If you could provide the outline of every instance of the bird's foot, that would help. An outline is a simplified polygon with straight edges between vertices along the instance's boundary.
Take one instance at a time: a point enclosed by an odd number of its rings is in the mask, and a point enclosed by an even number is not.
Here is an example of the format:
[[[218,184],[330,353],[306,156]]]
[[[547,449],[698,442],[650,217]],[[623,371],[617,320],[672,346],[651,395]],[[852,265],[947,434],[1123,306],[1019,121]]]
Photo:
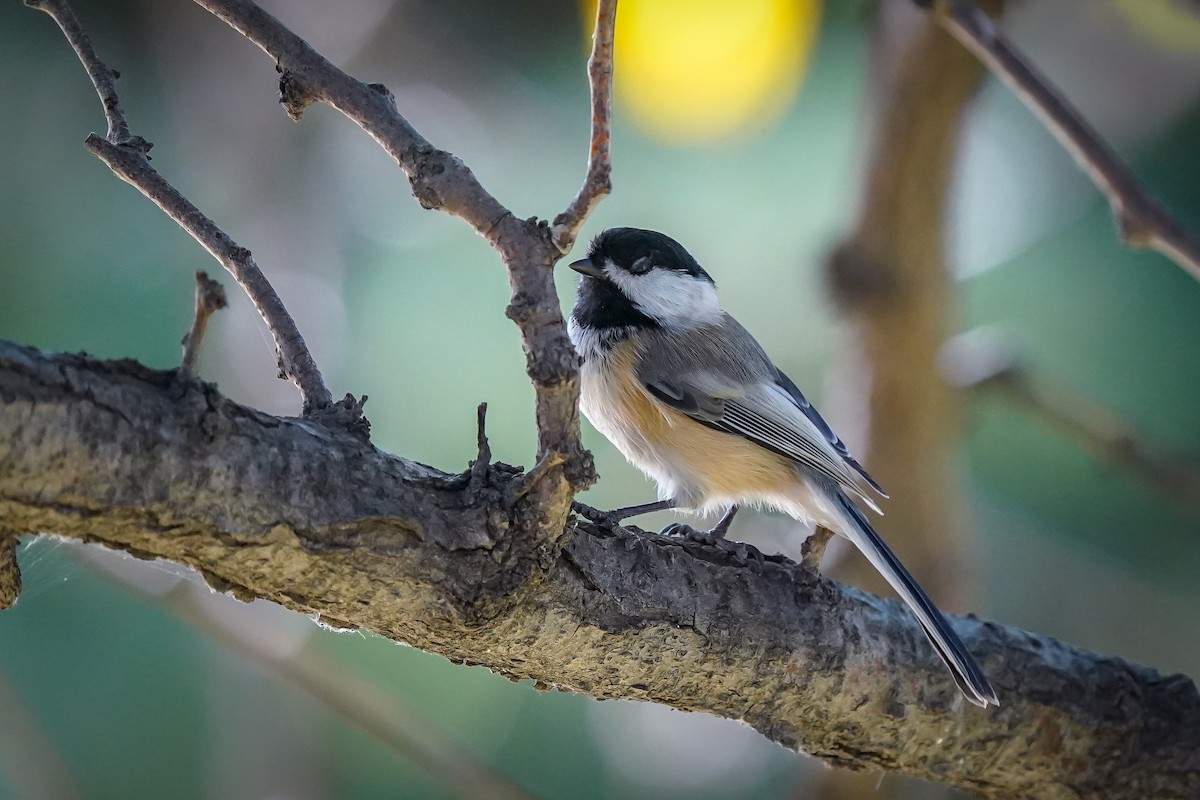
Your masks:
[[[684,523],[671,523],[661,530],[661,535],[679,537],[708,546],[714,547],[733,556],[736,563],[742,566],[756,565],[760,573],[765,563],[765,557],[762,552],[752,545],[727,539],[724,532],[716,529],[698,530]]]
[[[757,547],[743,542],[738,542],[734,551],[735,560],[742,566],[750,566],[752,570],[761,573],[765,567],[765,556]]]
[[[672,523],[661,529],[661,535],[679,537],[706,545],[717,546],[719,542],[725,541],[724,533],[714,530],[698,530],[689,525],[682,523]]]
[[[621,519],[611,512],[595,508],[576,501],[572,501],[572,511],[584,518],[595,523],[616,527],[620,526]]]

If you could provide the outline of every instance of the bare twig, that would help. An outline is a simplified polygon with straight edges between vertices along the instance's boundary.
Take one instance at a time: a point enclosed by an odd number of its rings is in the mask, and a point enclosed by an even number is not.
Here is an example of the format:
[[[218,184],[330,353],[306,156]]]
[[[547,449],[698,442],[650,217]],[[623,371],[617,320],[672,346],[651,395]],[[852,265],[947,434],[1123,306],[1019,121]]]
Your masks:
[[[244,289],[271,331],[276,343],[281,376],[291,380],[301,392],[304,413],[309,414],[330,406],[332,396],[303,338],[281,299],[254,260],[250,251],[240,246],[167,181],[149,164],[143,152],[131,147],[113,143],[93,134],[86,139],[85,146],[121,178],[141,192],[186,231],[226,269]]]
[[[191,329],[182,339],[183,353],[180,370],[182,375],[187,378],[195,377],[197,360],[209,319],[215,312],[227,306],[227,300],[224,289],[220,283],[210,278],[205,271],[196,271],[195,305],[193,323]]]
[[[552,227],[553,241],[563,254],[569,252],[583,223],[598,204],[611,190],[611,163],[610,156],[613,53],[617,0],[599,0],[593,40],[593,49],[588,62],[588,73],[591,90],[591,141],[586,178],[578,193],[564,212],[555,218]]]
[[[970,0],[914,0],[919,5],[936,8],[935,16],[945,29],[974,54],[1030,108],[1108,200],[1122,239],[1130,247],[1152,249],[1172,260],[1200,281],[1200,241],[1177,222],[1148,192],[1107,144],[1068,101],[1016,50],[990,19]]]
[[[62,0],[25,0],[25,6],[45,12],[57,23],[82,63],[100,98],[108,124],[107,139],[114,143],[126,143],[132,139],[128,123],[120,104],[115,85],[120,74],[106,66],[98,57],[91,43],[70,6]]]
[[[818,525],[804,542],[801,547],[802,564],[814,570],[819,570],[827,545],[835,534],[827,528]]]
[[[1196,514],[1200,514],[1200,471],[1194,463],[1160,451],[1148,443],[1149,437],[1107,409],[1061,386],[1051,386],[1043,379],[1035,378],[1021,362],[1012,348],[981,331],[970,331],[953,338],[943,350],[942,365],[947,382],[964,389],[995,390],[1056,429],[1093,457],[1129,471],[1176,503]]]
[[[267,644],[273,640],[270,631],[247,628],[251,621],[244,614],[235,626],[212,606],[209,589],[186,580],[165,597],[166,608],[222,646],[296,686],[337,715],[383,743],[423,771],[455,797],[480,800],[529,800],[529,795],[501,773],[492,768],[428,721],[417,717],[392,696],[310,645],[297,653],[285,653]],[[145,598],[147,593],[122,580],[121,585]]]
[[[86,139],[86,147],[119,176],[139,190],[180,225],[223,265],[244,289],[260,313],[275,339],[281,374],[295,383],[302,395],[303,409],[306,414],[328,407],[332,397],[299,331],[279,296],[254,262],[249,251],[239,246],[160,175],[150,164],[146,154],[152,145],[141,138],[131,135],[118,101],[114,81],[115,73],[99,60],[66,0],[31,0],[26,4],[50,15],[60,26],[93,80],[109,120],[109,133],[107,139],[93,134]]]
[[[486,485],[487,477],[491,464],[492,453],[486,430],[487,402],[482,402],[477,407],[477,452],[475,460],[470,464],[471,481],[478,486]]]

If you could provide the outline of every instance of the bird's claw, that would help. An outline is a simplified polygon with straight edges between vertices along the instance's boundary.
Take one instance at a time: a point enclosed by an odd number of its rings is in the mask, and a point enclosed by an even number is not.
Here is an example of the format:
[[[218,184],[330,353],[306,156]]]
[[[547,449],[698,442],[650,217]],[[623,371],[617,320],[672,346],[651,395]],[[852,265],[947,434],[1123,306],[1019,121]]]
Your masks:
[[[662,529],[661,535],[681,538],[719,549],[732,555],[736,563],[742,566],[757,566],[759,572],[765,567],[765,557],[762,552],[755,547],[743,542],[735,542],[728,539],[719,531],[711,530],[698,530],[684,523],[671,523]]]
[[[679,537],[702,544],[714,546],[725,539],[722,535],[711,530],[698,530],[689,525],[682,523],[671,523],[662,529],[661,534],[665,536]]]
[[[619,527],[621,520],[617,518],[610,512],[601,510],[584,504],[577,501],[572,501],[572,511],[582,517],[592,522],[615,527]]]
[[[765,556],[759,549],[747,543],[739,542],[735,546],[733,552],[735,559],[740,565],[749,566],[756,572],[761,573],[765,567]],[[757,569],[754,568],[756,564]]]

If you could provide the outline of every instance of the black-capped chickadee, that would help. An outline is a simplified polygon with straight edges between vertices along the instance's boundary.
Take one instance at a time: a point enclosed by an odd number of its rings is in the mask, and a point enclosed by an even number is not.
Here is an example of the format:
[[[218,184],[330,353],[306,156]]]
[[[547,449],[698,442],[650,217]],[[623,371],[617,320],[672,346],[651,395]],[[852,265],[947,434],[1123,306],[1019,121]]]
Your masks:
[[[628,460],[657,482],[660,501],[613,511],[615,519],[672,508],[723,514],[716,526],[702,537],[723,538],[740,505],[773,508],[809,525],[815,523],[849,538],[911,609],[967,700],[982,707],[998,704],[997,694],[946,619],[864,517],[852,497],[879,511],[871,493],[887,497],[795,385],[769,358],[753,337],[720,306],[713,279],[679,243],[661,233],[633,228],[610,228],[590,243],[587,257],[569,265],[583,275],[569,323],[570,338],[582,359],[580,408],[588,419]],[[691,531],[685,526],[673,525],[674,531]]]

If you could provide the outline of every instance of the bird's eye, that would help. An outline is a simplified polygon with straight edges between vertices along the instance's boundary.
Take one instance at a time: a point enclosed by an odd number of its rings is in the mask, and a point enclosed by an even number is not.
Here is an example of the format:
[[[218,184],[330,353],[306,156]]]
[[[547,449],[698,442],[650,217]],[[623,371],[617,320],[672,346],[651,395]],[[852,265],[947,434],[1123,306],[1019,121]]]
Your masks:
[[[652,258],[649,256],[643,256],[634,261],[629,268],[629,272],[636,275],[644,274],[652,268],[653,264]]]

